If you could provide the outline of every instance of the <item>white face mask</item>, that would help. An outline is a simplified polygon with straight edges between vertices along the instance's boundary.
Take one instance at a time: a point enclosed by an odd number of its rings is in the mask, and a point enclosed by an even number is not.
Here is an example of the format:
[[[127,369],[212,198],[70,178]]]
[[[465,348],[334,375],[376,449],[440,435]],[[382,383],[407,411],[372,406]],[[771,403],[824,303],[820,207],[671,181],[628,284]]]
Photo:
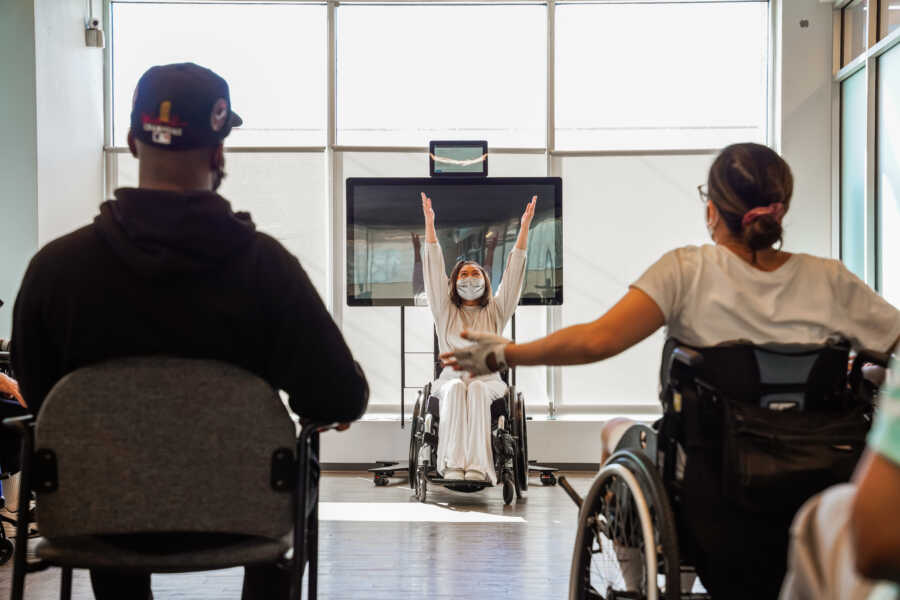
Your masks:
[[[485,288],[485,283],[483,278],[469,277],[465,279],[457,281],[457,292],[461,298],[467,301],[471,301],[479,299],[483,295]]]

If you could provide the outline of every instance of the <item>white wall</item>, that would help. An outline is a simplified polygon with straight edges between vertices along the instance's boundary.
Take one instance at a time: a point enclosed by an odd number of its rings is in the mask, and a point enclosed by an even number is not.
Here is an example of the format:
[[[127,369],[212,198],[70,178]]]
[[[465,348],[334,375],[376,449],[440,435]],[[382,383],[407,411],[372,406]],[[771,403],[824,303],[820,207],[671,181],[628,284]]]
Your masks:
[[[0,313],[0,338],[8,338],[11,330],[12,306],[27,263],[40,245],[89,221],[102,198],[102,152],[103,138],[102,51],[84,45],[84,27],[86,7],[84,0],[0,0],[0,109],[3,132],[0,136],[0,206],[3,216],[0,220],[0,247],[3,259],[0,263],[0,299],[7,303]]]
[[[37,140],[38,244],[42,245],[91,221],[103,197],[102,156],[103,138],[103,49],[85,47],[84,30],[86,3],[82,0],[34,0]]]
[[[28,0],[0,0],[0,83],[0,122],[3,128],[0,137],[0,236],[0,297],[6,304],[0,311],[0,338],[9,338],[13,301],[27,263],[37,246],[37,227],[36,204],[38,180],[36,162],[37,143],[36,138],[34,22],[33,3]]]
[[[785,249],[793,251],[801,251],[823,256],[832,256],[832,36],[832,5],[815,0],[780,0],[782,15],[779,26],[780,44],[778,55],[782,75],[778,95],[781,117],[781,152],[794,171],[795,182],[794,197],[785,222]],[[808,21],[808,27],[801,27],[801,21]]]

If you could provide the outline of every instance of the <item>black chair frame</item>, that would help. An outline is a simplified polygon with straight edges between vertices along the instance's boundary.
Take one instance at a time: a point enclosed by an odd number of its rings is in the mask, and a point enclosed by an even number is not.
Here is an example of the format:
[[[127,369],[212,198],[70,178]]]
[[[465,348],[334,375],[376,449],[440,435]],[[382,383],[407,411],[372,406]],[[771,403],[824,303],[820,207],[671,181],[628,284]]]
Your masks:
[[[322,432],[337,428],[339,424],[303,423],[296,442],[296,459],[292,460],[293,468],[283,473],[285,480],[282,485],[294,484],[292,492],[295,511],[292,552],[279,563],[280,568],[294,572],[290,595],[297,600],[301,600],[303,575],[307,573],[307,599],[313,600],[317,599],[318,579],[318,509],[320,469],[319,460],[319,437]],[[35,454],[34,428],[36,419],[31,415],[3,420],[3,426],[18,432],[22,441],[22,465],[19,495],[19,506],[28,506],[32,490],[39,486],[43,489],[51,489],[56,478],[50,463]],[[17,519],[17,539],[22,541],[16,545],[14,557],[13,576],[10,599],[24,600],[25,580],[27,574],[45,570],[55,565],[40,559],[27,561],[28,524],[26,519]],[[72,567],[62,566],[60,596],[61,600],[70,600],[72,593]]]

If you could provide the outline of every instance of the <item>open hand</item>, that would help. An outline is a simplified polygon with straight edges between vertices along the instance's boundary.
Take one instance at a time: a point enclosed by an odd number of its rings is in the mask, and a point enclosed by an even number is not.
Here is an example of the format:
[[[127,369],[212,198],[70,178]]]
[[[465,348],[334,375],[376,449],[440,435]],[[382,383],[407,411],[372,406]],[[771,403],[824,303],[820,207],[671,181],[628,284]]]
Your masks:
[[[434,225],[435,215],[434,211],[432,207],[432,202],[430,198],[423,192],[421,192],[422,206],[424,216],[426,225]]]
[[[0,372],[0,393],[4,394],[13,398],[23,407],[28,408],[20,392],[18,384],[15,380]]]
[[[449,366],[458,371],[466,371],[474,376],[487,374],[507,368],[504,349],[512,340],[491,333],[463,331],[461,335],[465,339],[475,342],[473,345],[440,355],[440,357],[444,366]]]
[[[533,219],[535,211],[536,203],[538,196],[534,195],[529,203],[526,208],[521,218],[521,226],[523,230],[528,230]]]

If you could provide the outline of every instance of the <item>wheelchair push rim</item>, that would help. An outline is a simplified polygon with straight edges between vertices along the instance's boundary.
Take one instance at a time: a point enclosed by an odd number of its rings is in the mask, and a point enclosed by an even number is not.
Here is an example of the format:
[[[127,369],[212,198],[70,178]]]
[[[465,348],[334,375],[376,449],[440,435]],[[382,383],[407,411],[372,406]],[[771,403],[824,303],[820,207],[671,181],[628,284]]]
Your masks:
[[[589,600],[593,599],[676,600],[680,598],[680,568],[674,522],[667,498],[661,493],[661,487],[648,480],[656,473],[648,471],[648,459],[624,451],[615,455],[601,468],[581,508],[570,577],[570,600]]]
[[[517,438],[516,453],[514,460],[514,479],[516,495],[519,500],[527,497],[529,466],[527,448],[527,427],[524,400],[521,394],[515,394],[512,401],[511,419],[512,434]]]
[[[417,442],[417,434],[419,430],[419,419],[422,405],[421,396],[416,401],[411,418],[408,472],[408,482],[412,490],[416,490],[416,474],[418,463],[419,444]]]

